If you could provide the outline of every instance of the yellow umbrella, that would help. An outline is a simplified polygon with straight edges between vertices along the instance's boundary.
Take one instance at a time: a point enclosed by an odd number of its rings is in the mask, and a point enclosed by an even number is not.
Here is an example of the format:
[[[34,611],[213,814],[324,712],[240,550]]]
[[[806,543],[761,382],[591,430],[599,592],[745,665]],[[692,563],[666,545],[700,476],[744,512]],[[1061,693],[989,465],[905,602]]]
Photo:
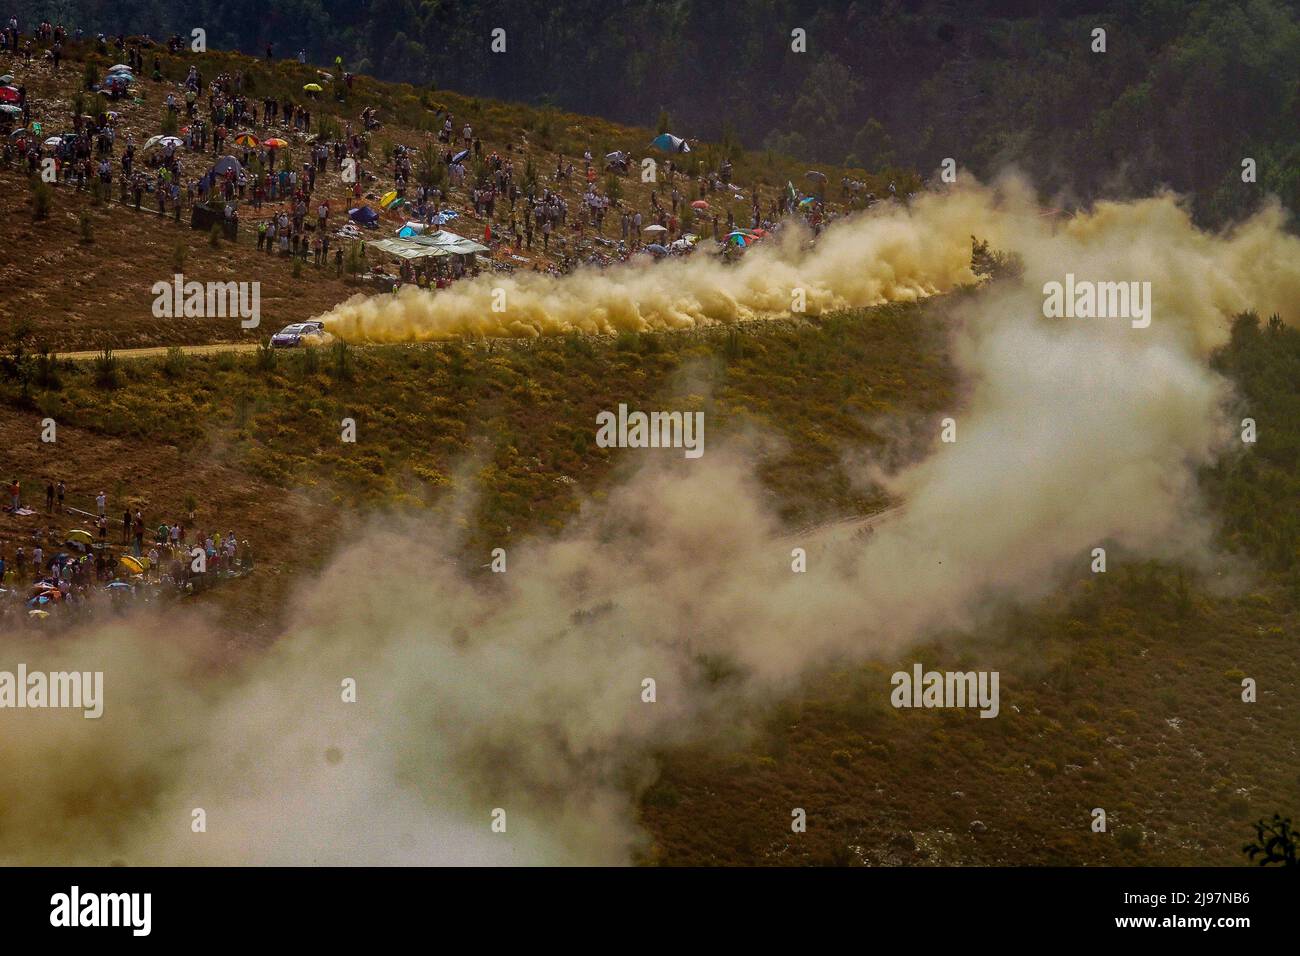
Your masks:
[[[320,92],[324,89],[320,84],[312,82],[304,85],[303,90],[313,92]]]
[[[130,555],[124,555],[119,559],[119,563],[133,573],[139,574],[144,572],[145,567],[140,560]]]
[[[72,541],[76,541],[88,545],[93,543],[93,537],[90,532],[80,529],[75,529],[68,532],[67,540]]]
[[[241,132],[234,139],[235,144],[242,147],[256,147],[259,143],[257,137],[251,133],[245,132]]]

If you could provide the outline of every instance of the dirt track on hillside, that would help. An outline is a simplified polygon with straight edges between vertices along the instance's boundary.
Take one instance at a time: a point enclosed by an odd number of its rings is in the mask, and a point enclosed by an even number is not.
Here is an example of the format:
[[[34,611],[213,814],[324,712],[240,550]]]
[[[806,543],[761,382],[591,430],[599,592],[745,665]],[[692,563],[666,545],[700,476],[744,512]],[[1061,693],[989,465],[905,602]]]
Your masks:
[[[220,343],[179,347],[185,355],[199,355],[223,352],[246,352],[255,351],[260,347],[260,343]],[[169,352],[170,346],[112,350],[112,355],[116,358],[140,358],[163,357]],[[56,353],[59,360],[81,361],[93,360],[102,354],[99,350]]]

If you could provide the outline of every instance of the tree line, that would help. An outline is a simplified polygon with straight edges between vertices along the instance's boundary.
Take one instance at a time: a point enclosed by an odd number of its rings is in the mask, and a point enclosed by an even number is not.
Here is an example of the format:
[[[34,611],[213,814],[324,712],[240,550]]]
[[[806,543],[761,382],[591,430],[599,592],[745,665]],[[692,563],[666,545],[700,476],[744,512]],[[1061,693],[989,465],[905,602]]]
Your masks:
[[[893,165],[931,174],[947,156],[982,178],[1014,165],[1066,203],[1106,196],[1141,195],[1166,187],[1191,195],[1197,220],[1211,225],[1241,217],[1272,192],[1294,211],[1300,208],[1300,3],[1295,0],[1044,0],[857,0],[833,5],[811,0],[738,0],[730,4],[692,0],[487,0],[475,4],[435,0],[195,0],[183,5],[154,0],[34,0],[33,13],[91,33],[148,33],[158,39],[202,27],[209,45],[263,55],[269,42],[276,57],[306,56],[328,69],[338,55],[350,70],[386,79],[565,109],[651,127],[666,110],[678,135],[709,139],[736,138],[747,147],[877,171]]]

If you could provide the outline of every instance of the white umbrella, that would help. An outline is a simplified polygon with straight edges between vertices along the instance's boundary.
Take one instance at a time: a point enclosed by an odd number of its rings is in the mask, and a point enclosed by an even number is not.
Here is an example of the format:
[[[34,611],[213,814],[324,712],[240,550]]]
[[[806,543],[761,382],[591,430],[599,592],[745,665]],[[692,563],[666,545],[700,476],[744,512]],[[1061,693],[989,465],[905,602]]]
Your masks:
[[[132,67],[126,64],[116,64],[107,71],[108,75],[110,75],[123,72],[130,73],[134,72]]]
[[[644,228],[643,232],[651,233],[668,232],[667,228],[661,225],[655,224]]]
[[[44,141],[44,146],[59,146],[62,142],[62,136],[52,136]]]
[[[184,141],[178,137],[174,136],[167,136],[159,139],[159,145],[164,147],[169,146],[176,147],[180,147],[184,145]]]
[[[152,148],[164,139],[162,134],[150,137],[142,146],[142,150],[147,150]]]

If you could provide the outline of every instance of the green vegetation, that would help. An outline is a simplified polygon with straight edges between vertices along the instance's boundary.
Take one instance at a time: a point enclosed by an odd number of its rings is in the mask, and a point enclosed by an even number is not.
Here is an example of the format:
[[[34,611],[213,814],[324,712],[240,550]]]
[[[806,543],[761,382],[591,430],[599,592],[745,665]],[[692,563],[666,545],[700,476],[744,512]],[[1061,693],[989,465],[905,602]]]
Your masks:
[[[840,461],[844,446],[882,443],[864,422],[885,414],[930,414],[952,399],[952,373],[941,353],[939,331],[923,306],[902,305],[802,322],[770,322],[745,332],[725,329],[697,334],[630,334],[614,340],[577,336],[515,342],[453,343],[436,346],[271,350],[122,361],[111,355],[62,366],[60,425],[169,445],[199,455],[214,441],[228,447],[222,458],[275,486],[325,488],[339,503],[424,507],[449,483],[451,471],[486,439],[491,451],[479,474],[482,496],[475,538],[500,541],[514,535],[558,530],[578,506],[580,493],[594,491],[615,463],[616,451],[595,448],[593,425],[596,413],[621,401],[707,410],[714,442],[755,427],[787,438],[788,449],[764,456],[761,474],[773,489],[784,519],[797,525],[881,506],[881,497],[854,485]],[[339,421],[352,416],[367,436],[363,446],[339,443]],[[0,375],[0,398],[17,401],[20,381]],[[235,395],[249,404],[237,423]]]

